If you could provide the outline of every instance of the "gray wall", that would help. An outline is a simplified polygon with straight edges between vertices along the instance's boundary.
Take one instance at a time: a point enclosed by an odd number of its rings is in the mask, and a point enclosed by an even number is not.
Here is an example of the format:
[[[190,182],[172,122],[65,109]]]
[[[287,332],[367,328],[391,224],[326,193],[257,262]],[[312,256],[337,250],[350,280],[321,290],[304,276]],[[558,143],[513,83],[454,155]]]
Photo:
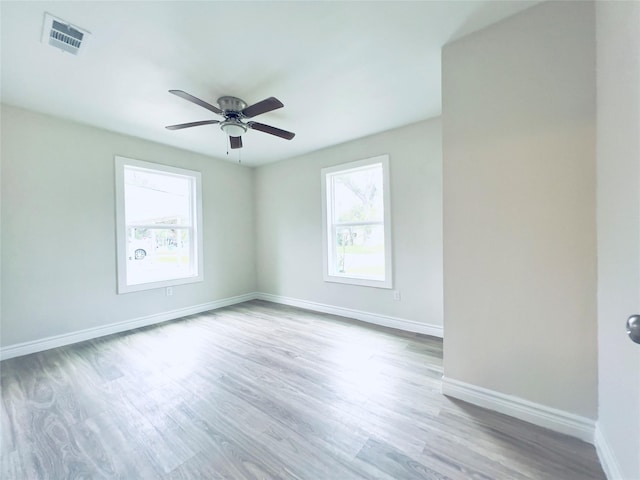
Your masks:
[[[444,377],[591,418],[596,418],[597,367],[596,318],[595,133],[595,32],[594,5],[590,2],[546,2],[443,48],[444,252],[444,308],[445,316]]]
[[[1,154],[2,158],[2,347],[105,325],[248,293],[255,290],[253,195],[253,173],[251,169],[176,149],[8,106],[2,106]],[[204,222],[205,282],[174,287],[174,297],[165,297],[163,289],[116,295],[114,164],[114,154],[202,171]]]
[[[610,478],[640,479],[640,346],[631,342],[625,335],[624,322],[629,315],[640,313],[640,2],[597,2],[598,74],[598,110],[597,161],[598,183],[598,352],[599,366],[598,427],[600,435],[612,453]]]
[[[291,298],[379,314],[438,326],[442,325],[442,223],[441,172],[442,164],[440,119],[435,119],[375,135],[310,154],[261,167],[256,170],[257,267],[259,291]],[[394,277],[394,289],[401,291],[401,301],[394,301],[391,290],[324,282],[322,263],[322,222],[320,172],[321,168],[379,155],[390,154],[390,168]]]

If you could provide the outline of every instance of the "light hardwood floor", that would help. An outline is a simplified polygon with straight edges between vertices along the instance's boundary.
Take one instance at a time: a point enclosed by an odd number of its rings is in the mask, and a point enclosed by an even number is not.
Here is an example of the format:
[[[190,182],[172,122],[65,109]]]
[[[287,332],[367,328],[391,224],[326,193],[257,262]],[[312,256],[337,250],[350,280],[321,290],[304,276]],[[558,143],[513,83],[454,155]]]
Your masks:
[[[605,479],[592,445],[440,395],[442,343],[439,339],[366,325],[358,322],[259,301],[254,301],[175,321],[1,362],[2,398],[1,479],[219,479],[271,478],[320,480],[375,479]]]

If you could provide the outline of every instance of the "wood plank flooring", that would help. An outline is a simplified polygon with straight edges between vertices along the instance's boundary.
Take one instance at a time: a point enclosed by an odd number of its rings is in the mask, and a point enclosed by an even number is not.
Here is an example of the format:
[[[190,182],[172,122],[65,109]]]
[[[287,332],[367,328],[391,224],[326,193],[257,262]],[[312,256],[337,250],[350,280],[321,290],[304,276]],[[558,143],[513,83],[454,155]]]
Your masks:
[[[328,479],[427,479],[584,480],[605,478],[592,445],[440,395],[442,343],[439,339],[366,325],[358,322],[255,300],[175,321],[4,361],[0,364],[2,388],[0,478],[7,479]]]

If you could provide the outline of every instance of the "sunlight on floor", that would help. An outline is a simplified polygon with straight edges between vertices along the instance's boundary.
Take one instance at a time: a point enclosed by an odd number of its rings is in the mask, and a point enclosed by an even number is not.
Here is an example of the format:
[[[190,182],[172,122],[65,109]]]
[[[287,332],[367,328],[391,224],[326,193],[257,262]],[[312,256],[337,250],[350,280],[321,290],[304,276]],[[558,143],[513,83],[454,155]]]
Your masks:
[[[394,390],[395,382],[393,377],[380,373],[386,363],[376,356],[377,351],[375,342],[367,343],[343,343],[325,353],[330,363],[335,364],[336,368],[333,376],[330,380],[332,385],[340,396],[347,398],[359,397],[365,400]]]

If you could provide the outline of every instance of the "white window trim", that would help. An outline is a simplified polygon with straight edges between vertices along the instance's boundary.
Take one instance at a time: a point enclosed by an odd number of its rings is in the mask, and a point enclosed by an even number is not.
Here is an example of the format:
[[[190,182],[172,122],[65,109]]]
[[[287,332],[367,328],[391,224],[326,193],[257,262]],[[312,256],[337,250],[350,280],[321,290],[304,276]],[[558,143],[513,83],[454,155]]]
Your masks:
[[[117,272],[117,290],[118,294],[161,288],[204,281],[203,262],[203,228],[201,174],[200,172],[119,156],[115,156],[115,186],[116,208],[116,250]],[[124,166],[131,166],[146,169],[194,177],[195,181],[195,201],[196,221],[193,228],[196,245],[195,249],[197,274],[189,277],[132,285],[127,284],[126,266],[127,252],[124,191]]]
[[[389,289],[393,288],[392,241],[390,195],[389,155],[383,155],[324,168],[321,171],[323,238],[323,276],[325,282],[339,283]],[[339,275],[331,271],[333,263],[329,249],[333,245],[332,238],[332,229],[330,223],[329,212],[331,208],[330,198],[327,194],[327,175],[337,172],[346,172],[374,164],[381,164],[383,175],[383,192],[385,247],[385,277],[384,281],[343,275]],[[375,222],[365,222],[370,224]]]

